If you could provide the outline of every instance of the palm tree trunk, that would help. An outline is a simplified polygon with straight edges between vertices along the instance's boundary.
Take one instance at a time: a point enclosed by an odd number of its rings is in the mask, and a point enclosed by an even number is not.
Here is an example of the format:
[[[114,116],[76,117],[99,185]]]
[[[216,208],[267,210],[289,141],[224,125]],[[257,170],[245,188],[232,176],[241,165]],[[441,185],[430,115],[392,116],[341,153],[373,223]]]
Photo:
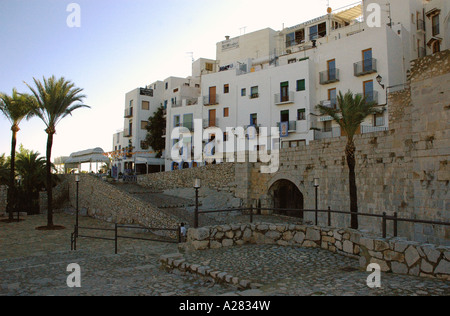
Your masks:
[[[53,189],[52,184],[51,163],[51,154],[53,142],[53,135],[54,135],[52,131],[48,131],[48,136],[46,154],[47,163],[46,161],[47,177],[47,196],[48,202],[47,221],[47,226],[50,227],[54,226],[53,219],[53,205],[52,200],[53,196],[52,191]]]
[[[12,130],[11,152],[10,175],[10,183],[8,193],[8,200],[7,207],[9,216],[9,220],[12,221],[14,218],[13,211],[14,213],[14,206],[16,201],[16,197],[15,190],[16,192],[15,183],[15,163],[16,143],[17,131],[18,129],[16,125],[12,125],[14,126],[10,129]]]
[[[351,140],[347,143],[346,150],[347,162],[349,169],[349,181],[350,201],[351,221],[351,229],[358,229],[359,226],[358,221],[358,204],[357,195],[356,176],[355,169],[356,165],[355,152],[356,150],[354,142]]]

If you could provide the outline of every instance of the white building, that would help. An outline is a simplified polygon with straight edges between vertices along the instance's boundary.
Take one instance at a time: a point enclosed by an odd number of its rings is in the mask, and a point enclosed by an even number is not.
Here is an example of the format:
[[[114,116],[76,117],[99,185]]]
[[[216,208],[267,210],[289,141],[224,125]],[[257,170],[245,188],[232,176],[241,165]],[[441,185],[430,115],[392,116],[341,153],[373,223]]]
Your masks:
[[[190,161],[174,163],[169,155],[176,141],[171,139],[170,135],[175,127],[183,126],[192,132],[194,119],[201,119],[204,127],[218,127],[225,132],[226,128],[255,126],[268,128],[275,127],[281,131],[281,148],[295,147],[319,139],[342,136],[339,126],[329,117],[319,116],[316,107],[317,103],[335,108],[337,93],[351,91],[378,103],[383,113],[366,119],[359,132],[366,133],[387,130],[389,126],[387,94],[403,88],[406,83],[411,61],[442,50],[450,49],[449,14],[449,3],[444,0],[364,0],[359,4],[336,10],[329,9],[324,15],[306,22],[278,31],[268,28],[233,38],[226,36],[225,40],[216,44],[216,60],[200,59],[193,63],[191,78],[169,78],[150,87],[155,95],[149,101],[151,105],[163,105],[167,110],[167,124],[165,170],[196,167],[197,163]],[[144,121],[148,119],[150,113],[140,111],[125,119],[125,139],[135,147],[142,141]],[[136,94],[127,96],[127,101],[142,102]],[[127,134],[133,129],[137,138]],[[133,161],[128,157],[128,168]],[[119,133],[114,142],[120,142]],[[125,141],[121,148],[129,146]]]

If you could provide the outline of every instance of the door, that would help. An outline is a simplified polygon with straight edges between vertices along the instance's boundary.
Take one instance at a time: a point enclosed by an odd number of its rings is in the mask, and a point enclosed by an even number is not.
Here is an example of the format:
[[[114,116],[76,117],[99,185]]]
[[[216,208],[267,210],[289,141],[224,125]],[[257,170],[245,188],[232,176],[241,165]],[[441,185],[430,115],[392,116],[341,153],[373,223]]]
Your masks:
[[[209,113],[209,127],[215,127],[216,125],[216,110],[214,109],[215,110],[210,110]]]
[[[373,67],[372,50],[373,49],[367,49],[362,52],[363,62],[363,72],[372,71]]]
[[[363,83],[364,95],[364,96],[368,102],[370,102],[374,101],[374,85],[373,80],[369,80],[371,81],[366,81]]]
[[[209,104],[211,105],[215,105],[216,103],[216,87],[214,86],[215,87],[210,87],[209,90]]]
[[[289,100],[289,82],[285,82],[281,83],[281,102],[288,102]]]
[[[334,58],[333,60],[329,60],[327,63],[328,71],[328,81],[331,81],[336,80],[336,61]]]

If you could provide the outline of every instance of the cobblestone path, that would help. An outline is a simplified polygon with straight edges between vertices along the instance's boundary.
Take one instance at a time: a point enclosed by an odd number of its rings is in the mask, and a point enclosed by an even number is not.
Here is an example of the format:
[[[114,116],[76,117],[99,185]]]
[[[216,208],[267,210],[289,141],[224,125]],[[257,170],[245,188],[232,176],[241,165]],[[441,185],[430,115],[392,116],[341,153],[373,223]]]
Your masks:
[[[318,249],[308,249],[273,246],[244,246],[225,249],[186,253],[187,260],[192,263],[205,264],[222,271],[263,284],[260,290],[239,291],[234,287],[216,284],[192,275],[183,275],[179,273],[168,273],[160,269],[159,259],[161,255],[178,252],[177,245],[164,243],[126,240],[119,240],[119,255],[113,255],[114,242],[85,239],[79,239],[79,251],[70,253],[70,235],[74,220],[73,216],[58,213],[55,217],[55,224],[63,225],[69,228],[63,231],[47,232],[36,231],[35,227],[45,225],[45,216],[28,216],[24,222],[10,224],[0,223],[0,295],[112,295],[191,296],[242,295],[427,295],[450,295],[450,283],[441,281],[388,274],[382,274],[382,289],[372,290],[364,283],[369,273],[359,270],[357,261]],[[67,287],[66,280],[70,272],[65,271],[70,263],[80,264],[82,289],[71,289]],[[83,217],[79,220],[81,226],[98,227],[110,227],[112,225]],[[127,231],[123,234],[140,237],[150,235]]]

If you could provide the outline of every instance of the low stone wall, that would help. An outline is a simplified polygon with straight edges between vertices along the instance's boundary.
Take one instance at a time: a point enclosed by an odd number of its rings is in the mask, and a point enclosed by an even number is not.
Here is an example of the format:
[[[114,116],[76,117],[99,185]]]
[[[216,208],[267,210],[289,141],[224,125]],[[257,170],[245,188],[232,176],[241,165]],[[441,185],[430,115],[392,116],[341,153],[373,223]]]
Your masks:
[[[194,180],[198,178],[202,180],[202,187],[206,187],[213,189],[230,192],[234,192],[236,187],[235,182],[235,164],[231,163],[223,163],[225,164],[202,166],[202,167],[179,170],[168,172],[158,173],[138,176],[138,184],[160,191],[183,188],[193,188]]]
[[[214,249],[249,244],[272,244],[284,246],[296,246],[308,248],[321,248],[332,252],[359,259],[361,267],[365,268],[372,263],[379,264],[383,272],[389,272],[401,274],[450,280],[450,247],[439,247],[429,244],[421,244],[417,242],[412,242],[402,238],[390,238],[384,239],[375,237],[367,233],[349,229],[328,228],[313,226],[286,224],[274,224],[256,223],[258,224],[225,225],[193,229],[189,229],[185,248],[199,250]]]
[[[1,186],[0,187],[0,215],[3,215],[5,212],[6,214],[7,200],[7,186],[3,186],[5,185]]]
[[[125,192],[118,189],[112,185],[103,181],[92,175],[80,175],[79,192],[79,208],[89,216],[111,223],[139,225],[146,227],[171,228],[175,228],[179,226],[179,220],[172,216],[163,212],[156,207],[148,203],[142,201]],[[71,175],[66,175],[70,202],[73,208],[76,206],[76,187],[75,176]]]

